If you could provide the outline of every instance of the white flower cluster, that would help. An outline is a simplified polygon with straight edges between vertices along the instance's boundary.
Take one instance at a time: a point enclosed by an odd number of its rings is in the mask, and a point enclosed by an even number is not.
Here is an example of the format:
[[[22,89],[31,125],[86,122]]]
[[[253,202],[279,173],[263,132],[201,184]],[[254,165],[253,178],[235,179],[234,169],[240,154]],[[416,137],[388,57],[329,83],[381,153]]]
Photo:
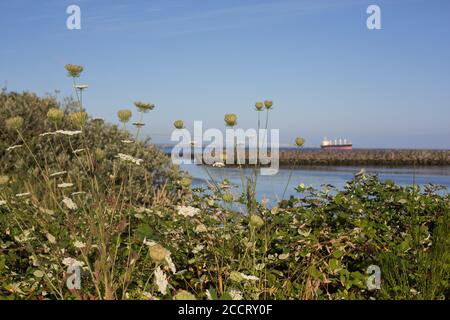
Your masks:
[[[76,260],[76,259],[69,257],[62,259],[62,263],[67,266],[77,267],[82,267],[84,266],[84,262]]]
[[[21,145],[14,145],[9,147],[5,150],[7,151],[11,151],[15,149],[20,148],[23,146]]]
[[[82,131],[78,130],[74,131],[64,130],[56,130],[58,131],[46,132],[39,135],[42,137],[50,135],[55,135],[60,134],[64,135],[71,136],[77,135],[82,133]]]
[[[185,217],[192,217],[197,215],[200,213],[200,209],[189,206],[178,206],[178,214]]]
[[[63,200],[63,202],[68,209],[72,210],[76,210],[78,209],[77,205],[73,202],[73,200],[67,197],[64,197]]]
[[[129,155],[125,154],[119,153],[116,157],[123,161],[129,162],[133,163],[137,165],[139,165],[145,160],[141,159],[135,158]]]

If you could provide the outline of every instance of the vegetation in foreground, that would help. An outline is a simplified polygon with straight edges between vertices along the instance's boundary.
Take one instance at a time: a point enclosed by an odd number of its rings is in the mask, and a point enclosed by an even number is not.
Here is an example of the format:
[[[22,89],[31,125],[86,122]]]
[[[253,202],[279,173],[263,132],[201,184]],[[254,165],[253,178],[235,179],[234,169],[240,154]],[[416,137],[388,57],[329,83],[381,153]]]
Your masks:
[[[155,107],[149,103],[136,102],[140,117],[134,137],[125,130],[133,114],[128,110],[121,110],[118,115],[124,126],[123,130],[88,117],[80,107],[80,99],[62,110],[54,98],[40,98],[28,93],[4,93],[0,97],[0,284],[0,297],[4,299],[448,299],[450,295],[450,199],[446,190],[431,185],[421,190],[417,186],[401,187],[361,172],[340,191],[326,184],[320,191],[301,185],[297,187],[298,197],[286,200],[271,208],[255,201],[250,186],[240,188],[223,181],[207,190],[190,188],[191,181],[174,167],[158,150],[149,144],[137,142],[144,115]],[[381,285],[379,290],[368,290],[366,270],[372,265],[380,266]],[[74,267],[81,270],[80,289],[68,287]],[[224,119],[236,123],[236,115]],[[176,122],[175,126],[181,128],[184,124]]]

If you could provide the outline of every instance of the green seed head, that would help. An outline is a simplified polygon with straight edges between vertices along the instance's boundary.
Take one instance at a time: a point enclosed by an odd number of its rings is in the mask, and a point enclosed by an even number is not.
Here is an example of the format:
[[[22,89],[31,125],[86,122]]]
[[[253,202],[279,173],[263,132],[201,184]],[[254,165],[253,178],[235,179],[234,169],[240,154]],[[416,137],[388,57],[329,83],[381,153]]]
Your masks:
[[[230,127],[232,127],[236,125],[237,123],[237,116],[234,114],[226,114],[224,118],[225,124]]]
[[[119,110],[117,114],[120,122],[125,123],[127,123],[130,119],[132,115],[132,112],[130,110],[126,109],[122,110]]]
[[[106,157],[106,152],[103,150],[99,148],[96,148],[94,154],[96,160],[100,162],[101,161]]]
[[[24,121],[24,120],[22,117],[18,116],[14,117],[13,117],[6,120],[6,128],[12,130],[19,130],[22,128]]]
[[[196,300],[195,296],[187,291],[181,290],[173,296],[173,299],[176,300]]]
[[[222,197],[223,201],[229,203],[233,202],[234,198],[233,194],[230,192],[228,191],[224,193]]]
[[[257,111],[261,111],[263,109],[264,105],[262,102],[257,102],[255,105],[255,107]]]
[[[146,103],[138,101],[133,103],[135,104],[135,105],[139,110],[139,112],[145,113],[149,111],[154,109],[155,107],[155,105],[150,103]]]
[[[241,274],[241,273],[236,271],[232,271],[230,274],[230,280],[231,280],[238,283],[242,281],[243,279],[244,281],[244,279]]]
[[[76,112],[69,115],[70,122],[74,125],[74,126],[82,128],[86,124],[87,118],[87,113],[85,112]]]
[[[68,76],[75,78],[79,77],[83,70],[84,70],[83,66],[79,65],[77,65],[67,64],[65,67],[68,72]]]
[[[184,127],[184,122],[182,120],[178,120],[174,122],[174,127],[177,129],[183,129]]]
[[[265,99],[264,104],[266,108],[267,109],[271,109],[273,105],[273,101],[271,100],[266,100]]]
[[[192,179],[188,177],[183,177],[180,181],[180,185],[184,188],[188,188],[190,187],[192,183]]]
[[[169,256],[169,251],[162,246],[158,244],[155,244],[149,248],[149,254],[152,260],[157,263],[163,262],[165,259],[165,258]]]
[[[304,138],[300,137],[298,137],[295,139],[295,143],[298,147],[302,147],[303,146],[305,142]]]
[[[47,113],[47,117],[50,121],[57,122],[61,120],[64,116],[64,115],[63,111],[57,108],[51,108]]]
[[[255,228],[259,228],[263,226],[264,224],[264,222],[262,218],[255,214],[252,214],[250,217],[250,225]]]

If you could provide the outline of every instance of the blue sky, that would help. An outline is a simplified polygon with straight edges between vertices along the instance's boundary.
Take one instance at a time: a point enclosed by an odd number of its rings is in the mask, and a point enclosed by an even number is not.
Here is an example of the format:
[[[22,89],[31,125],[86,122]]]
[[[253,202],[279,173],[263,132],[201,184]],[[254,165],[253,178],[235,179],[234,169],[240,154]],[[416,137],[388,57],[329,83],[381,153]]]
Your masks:
[[[0,5],[0,27],[2,34],[0,57],[0,83],[8,82],[8,89],[16,91],[28,90],[42,94],[59,89],[62,96],[71,94],[71,84],[63,67],[68,63],[85,65],[85,71],[80,81],[90,85],[84,99],[88,113],[115,122],[117,109],[132,108],[132,101],[143,100],[155,103],[157,108],[146,116],[146,131],[157,143],[167,140],[174,120],[183,119],[189,128],[194,120],[204,120],[204,127],[223,127],[223,114],[238,113],[240,127],[255,127],[253,105],[258,100],[273,99],[275,108],[271,114],[271,128],[280,128],[281,144],[291,144],[295,136],[304,136],[309,147],[318,146],[323,137],[352,139],[356,147],[450,148],[450,1],[442,0],[159,0],[152,1],[134,0],[49,0],[45,1],[1,0]],[[379,4],[382,15],[382,30],[369,31],[366,26],[368,4]],[[66,7],[74,3],[81,7],[82,30],[66,29]]]

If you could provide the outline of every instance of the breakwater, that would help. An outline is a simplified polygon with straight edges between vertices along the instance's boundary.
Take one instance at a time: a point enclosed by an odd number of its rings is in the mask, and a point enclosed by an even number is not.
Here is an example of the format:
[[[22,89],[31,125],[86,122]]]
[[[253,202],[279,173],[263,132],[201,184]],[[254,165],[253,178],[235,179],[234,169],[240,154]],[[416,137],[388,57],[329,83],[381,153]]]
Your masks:
[[[402,149],[364,149],[342,150],[303,149],[292,148],[279,150],[279,162],[280,166],[300,166],[304,165],[319,166],[351,166],[355,165],[376,166],[450,166],[450,150]],[[171,148],[167,147],[163,149],[169,157]],[[246,153],[248,157],[248,149]]]
[[[325,165],[346,166],[350,165],[385,166],[450,166],[450,150],[420,150],[416,149],[412,150],[400,149],[357,149],[346,151],[327,150],[315,149],[308,149],[304,150],[280,150],[280,166],[303,165],[316,165],[321,166]]]

